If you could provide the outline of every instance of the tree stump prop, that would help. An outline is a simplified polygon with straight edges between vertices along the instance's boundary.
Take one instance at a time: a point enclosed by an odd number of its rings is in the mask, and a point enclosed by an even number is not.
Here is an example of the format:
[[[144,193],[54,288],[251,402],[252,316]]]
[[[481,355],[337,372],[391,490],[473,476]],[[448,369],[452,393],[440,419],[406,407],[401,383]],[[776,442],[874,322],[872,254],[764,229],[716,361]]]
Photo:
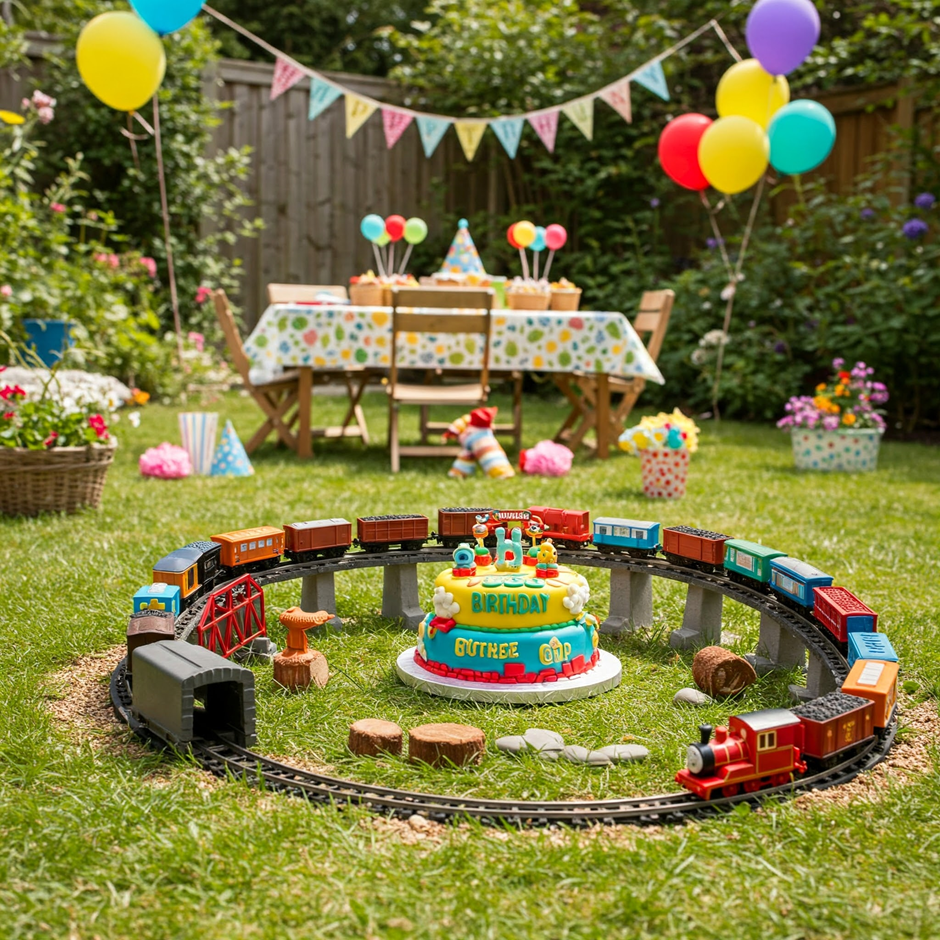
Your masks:
[[[409,731],[409,761],[420,762],[434,766],[461,765],[480,762],[485,750],[485,735],[482,730],[474,727],[455,723],[425,724]]]
[[[693,679],[701,690],[714,697],[724,697],[737,694],[757,680],[757,676],[755,670],[748,661],[719,646],[709,646],[700,650],[694,658],[692,666]]]
[[[401,755],[403,747],[403,732],[400,726],[393,722],[379,719],[362,719],[350,725],[348,746],[351,752],[360,756],[377,756],[382,753]]]
[[[325,687],[329,678],[329,670],[325,655],[309,648],[306,635],[306,631],[329,621],[335,615],[322,611],[308,613],[297,607],[292,607],[282,613],[279,618],[280,622],[287,630],[287,644],[285,650],[275,655],[273,661],[273,676],[275,681],[291,691],[307,689],[313,683],[319,688]]]

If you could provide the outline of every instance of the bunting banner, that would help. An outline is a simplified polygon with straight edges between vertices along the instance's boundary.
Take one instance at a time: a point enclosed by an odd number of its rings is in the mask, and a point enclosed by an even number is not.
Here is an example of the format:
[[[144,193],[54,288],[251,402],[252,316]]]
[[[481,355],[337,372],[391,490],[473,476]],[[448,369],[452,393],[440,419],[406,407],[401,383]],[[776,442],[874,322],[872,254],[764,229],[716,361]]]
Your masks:
[[[483,135],[489,123],[482,120],[461,120],[455,122],[454,126],[461,146],[468,162],[473,160]]]
[[[504,118],[493,121],[490,126],[499,141],[510,158],[514,159],[517,153],[524,125],[524,118]]]
[[[547,111],[539,112],[528,116],[528,120],[549,153],[553,153],[556,139],[559,113],[558,108]]]
[[[634,80],[665,101],[669,101],[670,97],[661,61],[658,59],[651,62],[634,76]]]
[[[377,105],[366,99],[352,92],[346,91],[345,96],[346,126],[346,135],[347,139],[352,137],[376,110]]]
[[[398,141],[403,133],[413,121],[413,116],[410,112],[402,111],[392,108],[382,108],[382,114],[383,126],[388,150],[392,149]]]
[[[623,79],[601,91],[599,97],[619,114],[628,123],[632,123],[632,114],[630,84],[629,79]]]
[[[426,158],[431,158],[439,143],[451,124],[451,120],[441,117],[434,117],[427,115],[420,115],[415,119]]]
[[[583,134],[589,141],[593,139],[594,98],[586,99],[577,99],[563,106],[561,110]]]
[[[342,89],[335,85],[326,82],[318,77],[314,76],[311,83],[310,101],[308,119],[313,120],[342,95]]]
[[[304,78],[307,73],[287,59],[279,56],[276,60],[270,95],[270,100],[274,101]]]

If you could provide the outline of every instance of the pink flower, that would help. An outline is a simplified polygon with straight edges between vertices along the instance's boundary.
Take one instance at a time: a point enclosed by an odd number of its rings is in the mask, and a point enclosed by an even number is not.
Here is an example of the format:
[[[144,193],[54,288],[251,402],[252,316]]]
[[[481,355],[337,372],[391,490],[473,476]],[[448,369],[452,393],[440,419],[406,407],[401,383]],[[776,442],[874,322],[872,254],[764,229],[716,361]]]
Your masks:
[[[58,102],[53,98],[38,90],[35,90],[33,94],[31,102],[35,107],[40,108],[48,107],[49,108],[54,108]]]
[[[40,123],[46,125],[52,122],[54,118],[54,110],[50,107],[40,107],[37,112]]]
[[[145,268],[152,279],[156,278],[157,272],[157,265],[155,260],[150,257],[144,256],[139,259],[141,265]]]
[[[50,448],[58,436],[58,432],[53,431],[49,436],[43,443],[44,448]]]
[[[13,420],[17,413],[10,411],[9,412],[5,412],[3,416],[5,420]]]
[[[0,286],[0,295],[7,298],[11,297],[13,293],[13,290],[11,286],[7,284],[7,285]]]
[[[21,102],[21,109],[25,111],[29,109],[31,105],[31,102],[29,98],[23,98]]]
[[[67,211],[67,207],[63,204],[59,203],[51,203],[50,208],[53,212],[60,213],[64,213]]]
[[[208,299],[211,294],[211,289],[201,285],[197,290],[195,298],[195,302],[200,305],[204,303]]]
[[[8,385],[1,389],[0,390],[0,399],[7,401],[15,401],[21,398],[25,398],[27,393],[18,385],[12,386]]]
[[[102,415],[96,414],[89,417],[88,421],[89,425],[95,432],[99,439],[107,439],[109,435],[108,436],[107,426]]]
[[[203,334],[196,332],[189,332],[187,337],[188,341],[195,345],[197,351],[201,353],[204,348],[205,338]]]

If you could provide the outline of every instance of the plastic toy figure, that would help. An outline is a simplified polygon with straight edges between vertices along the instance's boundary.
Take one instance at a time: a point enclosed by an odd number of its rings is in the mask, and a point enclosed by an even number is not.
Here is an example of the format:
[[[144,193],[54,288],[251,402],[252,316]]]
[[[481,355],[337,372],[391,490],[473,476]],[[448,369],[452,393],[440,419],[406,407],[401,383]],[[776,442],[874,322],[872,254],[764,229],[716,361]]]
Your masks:
[[[517,528],[510,530],[510,539],[506,538],[506,529],[501,527],[496,530],[497,546],[496,568],[500,571],[516,571],[521,568],[523,555],[521,538],[522,534],[521,529]]]
[[[558,557],[557,552],[551,539],[549,538],[542,543],[538,550],[536,572],[537,577],[544,578],[557,577],[559,572],[558,567]]]

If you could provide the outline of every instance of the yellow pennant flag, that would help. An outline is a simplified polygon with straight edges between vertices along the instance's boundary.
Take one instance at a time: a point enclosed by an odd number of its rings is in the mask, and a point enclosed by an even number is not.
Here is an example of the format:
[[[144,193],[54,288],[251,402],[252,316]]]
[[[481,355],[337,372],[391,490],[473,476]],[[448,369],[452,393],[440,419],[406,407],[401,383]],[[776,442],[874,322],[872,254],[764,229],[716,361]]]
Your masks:
[[[345,95],[346,125],[346,137],[351,138],[376,110],[376,105],[348,91]]]
[[[583,99],[573,101],[561,107],[562,111],[589,140],[593,140],[594,99]]]
[[[473,160],[487,126],[487,122],[478,120],[455,121],[455,130],[468,162]]]

